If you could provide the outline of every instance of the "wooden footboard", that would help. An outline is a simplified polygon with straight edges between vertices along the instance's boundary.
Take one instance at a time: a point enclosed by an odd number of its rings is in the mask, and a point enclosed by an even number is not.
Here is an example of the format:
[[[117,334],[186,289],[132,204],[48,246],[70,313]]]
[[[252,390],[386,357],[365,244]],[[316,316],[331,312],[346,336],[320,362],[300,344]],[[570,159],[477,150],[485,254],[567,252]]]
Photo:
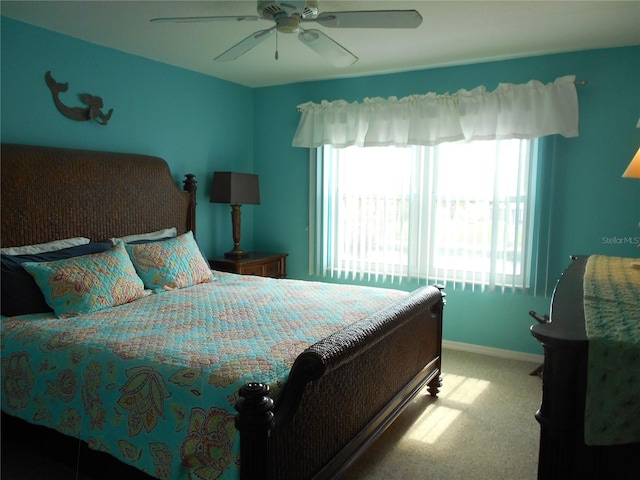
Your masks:
[[[367,447],[398,416],[409,401],[428,383],[431,395],[436,395],[440,384],[441,360],[443,293],[437,287],[423,287],[397,303],[313,345],[299,356],[292,369],[290,377],[277,402],[272,402],[263,384],[251,384],[243,389],[237,407],[236,425],[241,434],[241,479],[320,479],[333,478],[343,473]]]

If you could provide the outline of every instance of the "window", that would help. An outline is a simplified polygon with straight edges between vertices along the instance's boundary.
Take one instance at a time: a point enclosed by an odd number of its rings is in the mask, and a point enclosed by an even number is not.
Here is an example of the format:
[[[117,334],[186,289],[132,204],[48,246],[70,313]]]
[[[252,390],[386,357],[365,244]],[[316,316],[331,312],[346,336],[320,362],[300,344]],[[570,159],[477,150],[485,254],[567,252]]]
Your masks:
[[[536,140],[488,140],[465,143],[444,143],[434,147],[357,147],[337,148],[326,146],[318,149],[315,205],[312,205],[315,224],[313,270],[318,274],[372,281],[403,281],[407,279],[421,279],[443,283],[450,281],[481,286],[529,287],[534,195]]]

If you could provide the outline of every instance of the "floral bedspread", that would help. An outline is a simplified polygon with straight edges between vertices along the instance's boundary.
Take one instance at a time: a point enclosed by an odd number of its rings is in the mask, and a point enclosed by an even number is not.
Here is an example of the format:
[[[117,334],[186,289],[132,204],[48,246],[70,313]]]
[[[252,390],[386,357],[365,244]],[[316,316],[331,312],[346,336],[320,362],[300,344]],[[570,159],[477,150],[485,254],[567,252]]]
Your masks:
[[[7,413],[85,440],[91,448],[103,451],[160,479],[226,479],[239,477],[239,440],[234,424],[234,405],[238,389],[247,382],[260,381],[270,385],[275,396],[287,378],[295,358],[306,347],[400,298],[407,293],[393,290],[235,275],[216,272],[216,281],[175,291],[155,294],[125,305],[77,317],[59,319],[50,314],[36,314],[2,318],[1,345],[2,375],[2,409]]]

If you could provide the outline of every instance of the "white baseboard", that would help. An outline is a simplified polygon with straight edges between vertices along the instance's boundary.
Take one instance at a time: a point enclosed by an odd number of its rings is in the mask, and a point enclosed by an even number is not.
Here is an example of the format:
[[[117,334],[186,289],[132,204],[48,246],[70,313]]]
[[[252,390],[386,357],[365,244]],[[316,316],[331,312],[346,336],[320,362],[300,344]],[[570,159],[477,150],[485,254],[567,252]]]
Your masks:
[[[525,361],[535,363],[543,363],[544,359],[543,355],[534,354],[514,351],[465,343],[452,341],[443,340],[442,343],[443,348],[479,354],[487,355],[500,358]]]

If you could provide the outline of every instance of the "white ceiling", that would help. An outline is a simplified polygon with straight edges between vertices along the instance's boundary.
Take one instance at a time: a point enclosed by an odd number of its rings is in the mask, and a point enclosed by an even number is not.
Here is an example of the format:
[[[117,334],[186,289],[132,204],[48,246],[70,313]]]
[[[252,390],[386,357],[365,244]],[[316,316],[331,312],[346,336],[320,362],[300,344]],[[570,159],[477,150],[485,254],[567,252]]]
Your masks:
[[[254,32],[272,26],[267,22],[150,23],[150,19],[160,17],[231,15],[256,15],[256,1],[4,1],[0,2],[0,13],[8,17],[101,45],[252,87],[279,85],[304,81],[403,71],[554,53],[640,44],[640,1],[366,1],[342,1],[320,0],[318,11],[417,9],[424,19],[418,29],[347,29],[325,28],[314,23],[304,28],[318,28],[359,57],[358,63],[346,68],[334,67],[297,40],[297,35],[277,34],[279,60],[275,60],[276,40],[275,35],[232,62],[213,62],[213,58]]]

